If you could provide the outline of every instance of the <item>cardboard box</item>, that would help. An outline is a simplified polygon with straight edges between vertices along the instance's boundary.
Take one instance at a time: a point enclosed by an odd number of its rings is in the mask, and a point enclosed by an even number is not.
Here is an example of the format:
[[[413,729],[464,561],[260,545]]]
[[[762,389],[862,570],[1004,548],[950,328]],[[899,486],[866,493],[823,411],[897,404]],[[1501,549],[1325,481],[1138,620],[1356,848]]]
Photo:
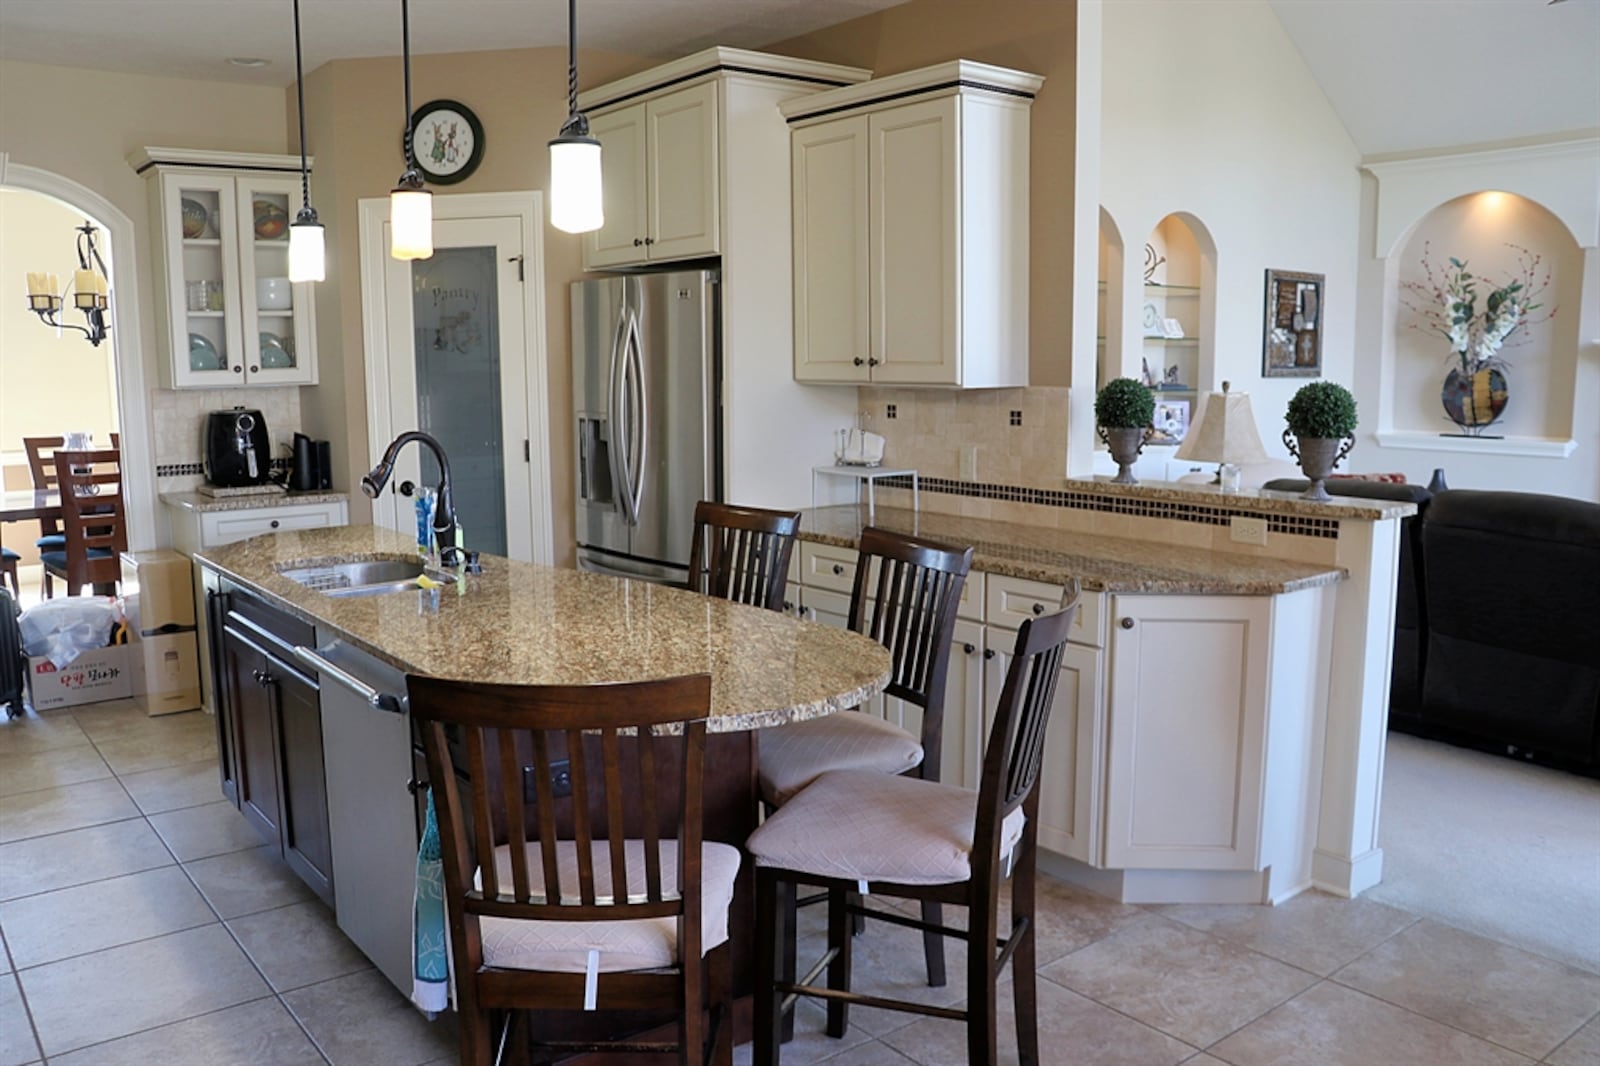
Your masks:
[[[37,711],[131,697],[132,689],[126,646],[111,646],[81,653],[73,662],[58,670],[46,657],[28,657],[28,679],[30,704]]]
[[[151,716],[175,713],[197,709],[201,706],[198,678],[196,634],[191,630],[143,637],[137,633],[126,649],[133,699]]]

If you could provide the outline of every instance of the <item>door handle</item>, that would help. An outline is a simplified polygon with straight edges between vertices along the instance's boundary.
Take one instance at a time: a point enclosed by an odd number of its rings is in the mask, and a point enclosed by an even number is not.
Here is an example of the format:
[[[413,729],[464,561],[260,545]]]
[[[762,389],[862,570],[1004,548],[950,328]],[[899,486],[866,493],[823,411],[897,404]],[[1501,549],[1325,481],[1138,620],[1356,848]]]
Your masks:
[[[630,508],[633,525],[638,525],[643,493],[647,458],[648,424],[649,420],[641,337],[637,314],[630,311],[628,318],[628,331],[625,347],[633,373],[634,384],[630,393],[638,409],[637,422],[630,422],[628,448],[629,458],[636,451],[635,467],[629,471]]]
[[[633,524],[630,506],[632,501],[626,468],[627,422],[624,404],[625,371],[622,366],[622,349],[626,339],[627,315],[625,307],[619,314],[610,355],[609,378],[608,384],[611,433],[611,444],[609,458],[613,483],[618,489],[618,508],[625,523]]]

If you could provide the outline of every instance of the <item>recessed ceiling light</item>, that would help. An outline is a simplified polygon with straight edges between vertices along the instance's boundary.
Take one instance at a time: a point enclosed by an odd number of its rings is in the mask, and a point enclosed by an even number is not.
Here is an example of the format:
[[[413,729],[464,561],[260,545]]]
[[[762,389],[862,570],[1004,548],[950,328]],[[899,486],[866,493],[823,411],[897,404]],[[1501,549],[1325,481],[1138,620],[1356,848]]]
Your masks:
[[[264,67],[270,64],[270,60],[256,57],[228,57],[227,62],[235,66],[245,68],[259,68]]]

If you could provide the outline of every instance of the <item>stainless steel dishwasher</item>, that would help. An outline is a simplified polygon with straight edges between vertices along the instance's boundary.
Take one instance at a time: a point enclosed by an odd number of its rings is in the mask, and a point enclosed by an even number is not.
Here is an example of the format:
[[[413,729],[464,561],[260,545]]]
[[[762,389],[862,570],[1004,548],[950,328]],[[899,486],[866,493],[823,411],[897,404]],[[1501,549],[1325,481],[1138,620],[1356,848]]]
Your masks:
[[[413,768],[411,723],[406,707],[404,674],[357,648],[318,632],[317,648],[296,648],[297,658],[320,676],[321,713],[337,924],[408,999],[412,991],[412,925],[418,833],[416,808],[411,791]]]

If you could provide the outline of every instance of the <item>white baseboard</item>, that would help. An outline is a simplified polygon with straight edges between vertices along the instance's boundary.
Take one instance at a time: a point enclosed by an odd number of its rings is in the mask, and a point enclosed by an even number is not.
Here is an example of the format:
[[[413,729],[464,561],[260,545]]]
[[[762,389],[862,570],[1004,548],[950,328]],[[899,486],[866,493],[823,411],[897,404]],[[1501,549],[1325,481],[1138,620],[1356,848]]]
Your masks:
[[[1314,851],[1312,865],[1312,883],[1314,887],[1337,896],[1353,898],[1382,881],[1383,851],[1379,848],[1375,848],[1360,856],[1350,860],[1318,850]]]

